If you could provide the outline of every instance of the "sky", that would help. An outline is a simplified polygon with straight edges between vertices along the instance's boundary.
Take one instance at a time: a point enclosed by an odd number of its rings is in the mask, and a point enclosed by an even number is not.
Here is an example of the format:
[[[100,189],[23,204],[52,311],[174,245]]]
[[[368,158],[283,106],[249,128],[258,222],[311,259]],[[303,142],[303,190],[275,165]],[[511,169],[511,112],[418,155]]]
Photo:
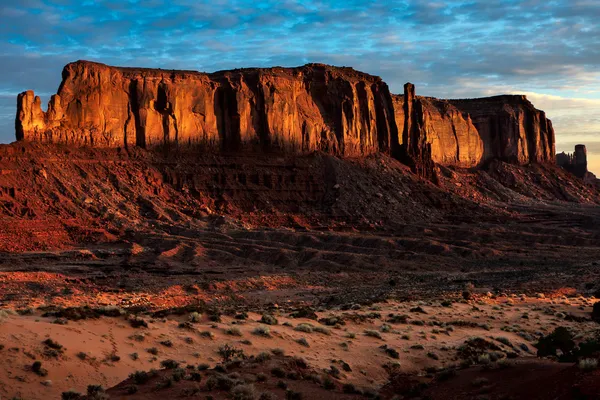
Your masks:
[[[35,90],[45,104],[59,86],[62,68],[66,63],[80,59],[97,61],[112,65],[188,69],[208,72],[243,67],[298,66],[312,61],[350,67],[383,77],[394,93],[401,93],[403,84],[409,81],[416,85],[417,94],[446,98],[476,97],[507,93],[525,93],[536,107],[545,111],[554,124],[558,151],[572,152],[575,144],[587,144],[589,169],[600,176],[600,6],[599,0],[460,0],[438,1],[408,0],[337,0],[323,1],[299,0],[0,0],[0,142],[7,143],[13,140],[17,93],[29,89]]]

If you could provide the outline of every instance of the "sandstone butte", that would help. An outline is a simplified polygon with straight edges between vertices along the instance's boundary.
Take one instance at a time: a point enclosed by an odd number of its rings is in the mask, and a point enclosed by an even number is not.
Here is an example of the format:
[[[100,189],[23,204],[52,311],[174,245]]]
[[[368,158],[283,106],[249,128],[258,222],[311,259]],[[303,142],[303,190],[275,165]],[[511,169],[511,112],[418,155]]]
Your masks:
[[[315,64],[294,68],[241,69],[211,73],[154,69],[114,67],[87,61],[78,61],[65,65],[58,93],[51,97],[46,113],[42,110],[40,98],[30,90],[19,94],[17,102],[16,133],[18,140],[61,143],[99,147],[194,148],[204,151],[245,152],[259,151],[297,153],[320,151],[343,157],[357,157],[379,152],[390,154],[417,169],[427,170],[433,163],[472,168],[494,158],[519,164],[555,162],[555,139],[551,121],[522,95],[505,95],[478,99],[448,100],[416,96],[414,85],[406,83],[403,95],[393,95],[383,79],[349,68]]]

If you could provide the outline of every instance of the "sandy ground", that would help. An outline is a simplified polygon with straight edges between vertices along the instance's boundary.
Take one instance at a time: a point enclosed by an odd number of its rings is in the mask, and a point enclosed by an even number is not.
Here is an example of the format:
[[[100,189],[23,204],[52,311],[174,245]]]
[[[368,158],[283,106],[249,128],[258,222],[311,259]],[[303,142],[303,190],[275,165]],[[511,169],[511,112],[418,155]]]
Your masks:
[[[472,301],[454,302],[448,307],[441,306],[441,301],[421,302],[390,302],[344,311],[334,309],[317,313],[319,317],[342,317],[344,325],[326,326],[312,319],[292,318],[281,310],[271,310],[279,324],[270,326],[258,322],[262,315],[250,312],[245,322],[224,315],[221,322],[211,322],[206,315],[186,329],[177,326],[189,316],[154,319],[145,316],[149,323],[148,328],[132,328],[125,317],[102,317],[96,320],[69,321],[64,325],[55,323],[54,318],[41,317],[37,311],[34,315],[5,315],[0,323],[0,343],[3,347],[0,360],[0,395],[9,398],[16,396],[28,399],[58,398],[62,392],[71,389],[84,392],[88,384],[99,384],[105,387],[114,386],[134,371],[160,368],[160,361],[170,359],[192,364],[207,363],[212,366],[221,361],[217,349],[226,343],[242,350],[249,356],[273,349],[283,349],[286,355],[303,357],[313,368],[326,370],[338,359],[350,365],[352,371],[343,371],[342,381],[354,383],[357,387],[379,389],[389,379],[383,364],[399,361],[402,372],[418,375],[430,367],[458,366],[457,348],[470,338],[479,337],[490,339],[505,351],[517,352],[520,358],[535,358],[534,346],[540,334],[548,334],[557,326],[571,327],[582,332],[593,331],[598,325],[593,322],[577,322],[565,320],[566,316],[573,315],[588,318],[595,299],[559,296],[544,299],[523,296],[491,298],[483,294]],[[57,357],[49,357],[43,353],[46,347],[42,342],[49,338],[64,346],[64,352]],[[293,328],[303,323],[326,329],[325,333],[297,331]],[[49,374],[42,378],[31,371],[31,364],[38,359]],[[406,323],[387,322],[389,314],[409,316]],[[258,327],[269,327],[270,337],[261,337],[252,332]],[[382,349],[383,344],[396,350],[399,358],[393,358]],[[239,329],[240,336],[233,336],[226,331],[232,327]],[[365,331],[377,331],[382,338],[367,336]],[[151,347],[159,350],[155,356],[147,352]],[[295,341],[305,338],[310,348]],[[498,341],[498,337],[507,339],[510,346]],[[170,348],[160,343],[167,340],[173,344]],[[132,335],[143,335],[143,339],[135,340]],[[357,316],[363,316],[364,321],[357,323]],[[135,352],[139,358],[131,359]]]

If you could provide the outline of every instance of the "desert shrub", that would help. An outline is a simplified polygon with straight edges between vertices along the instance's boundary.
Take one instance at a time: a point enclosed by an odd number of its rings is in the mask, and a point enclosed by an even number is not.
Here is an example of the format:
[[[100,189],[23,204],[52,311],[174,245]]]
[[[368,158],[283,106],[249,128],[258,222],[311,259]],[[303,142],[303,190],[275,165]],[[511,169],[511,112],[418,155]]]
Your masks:
[[[271,369],[271,374],[276,377],[281,378],[285,377],[286,376],[286,372],[280,367],[275,367]]]
[[[208,319],[212,322],[221,322],[221,315],[220,311],[214,309],[208,311]]]
[[[597,369],[598,365],[598,359],[590,358],[585,358],[580,360],[579,359],[578,366],[579,368],[586,371]]]
[[[172,341],[167,339],[167,340],[160,341],[159,343],[164,346],[167,347],[172,347],[173,345]]]
[[[223,361],[225,363],[229,362],[235,359],[245,359],[246,357],[243,350],[235,348],[227,344],[219,347],[218,351],[217,351],[219,355]]]
[[[389,314],[388,317],[387,322],[390,323],[398,324],[401,323],[407,323],[408,317],[407,315],[403,315]]]
[[[248,318],[248,314],[245,312],[241,312],[234,315],[234,318],[238,320],[246,320]]]
[[[297,343],[305,347],[310,347],[309,342],[304,338],[300,338],[296,340]]]
[[[44,340],[42,343],[46,346],[52,349],[57,350],[62,350],[63,348],[63,346],[57,342],[49,338],[49,339]]]
[[[135,385],[129,385],[125,387],[125,392],[130,395],[137,393],[138,389],[139,388]]]
[[[285,353],[285,351],[283,349],[279,348],[275,348],[270,350],[273,355],[279,356],[283,356]]]
[[[199,382],[202,380],[202,375],[200,372],[192,371],[191,373],[190,371],[189,379],[190,381]]]
[[[341,373],[340,371],[335,365],[331,365],[329,370],[327,372],[332,376],[336,378],[339,378]]]
[[[384,349],[385,353],[390,357],[396,359],[400,358],[399,357],[399,352],[393,348],[389,347],[386,346]]]
[[[179,323],[178,326],[179,329],[194,330],[194,327],[192,323],[188,321],[184,321]]]
[[[261,352],[254,357],[254,361],[258,363],[262,363],[271,359],[271,355],[269,353],[265,352]]]
[[[262,373],[258,373],[256,376],[256,380],[259,382],[265,382],[268,378],[268,376],[266,374]]]
[[[239,328],[235,327],[230,327],[224,332],[227,334],[233,336],[242,336],[242,333]]]
[[[62,392],[61,397],[62,400],[78,400],[83,398],[83,395],[73,390],[69,390],[69,391]]]
[[[328,376],[325,376],[322,381],[323,388],[327,390],[334,390],[336,386],[334,381]]]
[[[231,389],[231,394],[234,400],[254,400],[256,396],[254,386],[250,384],[243,384],[235,386]]]
[[[155,388],[158,389],[162,389],[172,387],[174,382],[172,377],[170,376],[164,376],[156,383]]]
[[[261,316],[260,322],[269,325],[277,325],[278,323],[278,321],[273,315],[265,313]]]
[[[326,335],[331,335],[331,334],[330,330],[324,327],[320,326],[317,326],[313,328],[314,332],[317,332]]]
[[[130,316],[129,321],[130,325],[134,328],[138,328],[142,327],[146,328],[148,327],[148,323],[142,318],[138,316]]]
[[[278,386],[276,387],[283,389],[287,389],[288,386],[287,383],[281,380],[279,380],[276,385]]]
[[[164,368],[167,369],[175,369],[179,367],[179,362],[176,361],[171,359],[168,359],[161,361],[160,365]]]
[[[307,333],[312,333],[313,331],[313,327],[311,324],[305,323],[300,323],[302,324],[298,324],[294,329],[294,330]]]
[[[382,338],[381,334],[377,331],[373,330],[365,330],[364,333],[365,336],[373,337],[375,338],[382,339]]]
[[[184,369],[182,368],[175,368],[171,376],[171,379],[172,377],[173,381],[178,382],[182,380],[186,375],[186,373]]]
[[[135,382],[135,384],[144,384],[148,382],[151,379],[156,376],[156,371],[152,370],[148,372],[144,371],[137,371],[129,375],[129,378]]]
[[[349,383],[345,383],[344,385],[343,383],[342,389],[343,393],[352,394],[354,394],[358,392],[356,388],[353,384]]]
[[[147,352],[153,355],[158,355],[159,352],[157,348],[156,347],[153,347],[146,349]]]
[[[200,336],[205,338],[214,339],[214,334],[212,332],[208,331],[203,331],[199,333]]]
[[[145,334],[141,333],[137,333],[128,337],[129,339],[134,340],[138,342],[143,342],[145,339]]]
[[[491,359],[489,354],[480,354],[477,359],[477,361],[479,364],[486,365],[491,363]]]
[[[202,316],[200,313],[196,312],[191,312],[188,317],[188,321],[192,323],[197,323],[201,322],[202,318]]]
[[[506,346],[513,347],[513,346],[509,339],[505,337],[496,337],[495,339],[499,342],[506,345]]]
[[[322,318],[318,320],[318,322],[324,325],[331,326],[341,325],[345,325],[345,321],[341,317],[335,316],[330,316],[328,317]]]
[[[42,364],[40,361],[36,361],[32,364],[31,369],[32,371],[38,375],[43,377],[47,376],[48,372],[46,369],[42,368]]]
[[[258,399],[261,400],[277,400],[278,398],[274,393],[270,392],[263,392],[259,395]]]
[[[303,318],[316,320],[318,317],[314,310],[309,307],[305,307],[298,309],[290,313],[290,317],[295,318]]]
[[[255,335],[265,337],[271,337],[270,329],[268,327],[262,326],[258,326],[260,327],[257,327],[251,332]]]
[[[498,351],[492,351],[488,353],[488,354],[492,362],[496,362],[496,361],[504,358],[505,354],[505,353]]]
[[[558,356],[557,350],[558,352],[560,349],[560,354],[559,361],[574,361],[574,355],[575,343],[573,339],[573,336],[569,330],[563,327],[558,327],[550,334],[540,339],[536,345],[538,357],[554,356]]]
[[[102,400],[109,399],[109,397],[105,392],[104,388],[100,385],[88,385],[87,390],[87,399],[94,400]]]

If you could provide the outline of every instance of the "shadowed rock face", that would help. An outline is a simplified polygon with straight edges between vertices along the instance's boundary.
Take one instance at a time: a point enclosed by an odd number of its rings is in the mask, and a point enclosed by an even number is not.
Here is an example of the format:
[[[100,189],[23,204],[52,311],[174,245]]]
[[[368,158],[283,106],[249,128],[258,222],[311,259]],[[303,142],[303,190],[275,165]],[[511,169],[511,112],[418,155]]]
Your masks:
[[[464,116],[470,116],[484,144],[483,160],[495,158],[505,161],[521,164],[532,162],[550,162],[554,159],[555,149],[555,143],[554,132],[551,121],[547,119],[544,112],[536,109],[523,95],[504,95],[478,99],[450,100],[448,102],[463,112]]]
[[[577,144],[574,149],[574,153],[568,153],[562,152],[556,155],[556,163],[560,166],[578,177],[583,179],[586,183],[600,187],[600,180],[596,178],[596,176],[587,169],[587,151],[586,146],[582,144]]]
[[[554,133],[550,122],[522,96],[505,96],[468,100],[443,100],[416,96],[413,84],[406,84],[404,96],[391,95],[387,86],[380,78],[346,68],[315,64],[294,68],[244,69],[212,73],[112,67],[97,63],[80,61],[66,65],[57,95],[51,97],[47,112],[42,112],[40,100],[31,90],[20,94],[17,103],[16,131],[18,140],[64,143],[100,147],[185,147],[200,146],[218,151],[279,151],[295,153],[321,151],[340,156],[363,156],[379,152],[391,154],[405,162],[422,175],[431,176],[434,163],[472,168],[492,158],[498,158],[519,163],[552,161],[554,157]]]

